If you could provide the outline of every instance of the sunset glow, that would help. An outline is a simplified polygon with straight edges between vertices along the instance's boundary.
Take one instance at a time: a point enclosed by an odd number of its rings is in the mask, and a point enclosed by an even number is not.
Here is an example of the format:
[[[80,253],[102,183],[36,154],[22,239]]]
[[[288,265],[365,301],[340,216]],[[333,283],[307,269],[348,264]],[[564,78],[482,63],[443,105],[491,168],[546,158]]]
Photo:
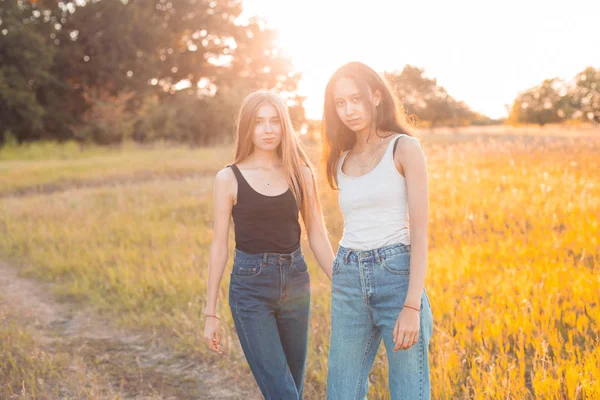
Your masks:
[[[321,118],[322,96],[327,79],[335,69],[350,60],[363,61],[380,71],[400,69],[409,64],[424,68],[427,76],[437,78],[439,84],[445,87],[452,96],[467,103],[474,110],[494,118],[506,116],[505,105],[511,104],[518,92],[539,84],[546,78],[559,77],[568,80],[588,66],[600,67],[600,36],[597,29],[597,17],[600,13],[600,2],[593,0],[574,0],[568,4],[563,2],[531,0],[527,1],[509,0],[501,2],[484,2],[472,0],[445,1],[393,2],[378,0],[356,3],[339,0],[308,0],[302,1],[244,0],[245,15],[257,15],[265,18],[269,26],[279,31],[281,47],[293,58],[296,69],[304,73],[298,92],[307,96],[306,108],[309,118]]]

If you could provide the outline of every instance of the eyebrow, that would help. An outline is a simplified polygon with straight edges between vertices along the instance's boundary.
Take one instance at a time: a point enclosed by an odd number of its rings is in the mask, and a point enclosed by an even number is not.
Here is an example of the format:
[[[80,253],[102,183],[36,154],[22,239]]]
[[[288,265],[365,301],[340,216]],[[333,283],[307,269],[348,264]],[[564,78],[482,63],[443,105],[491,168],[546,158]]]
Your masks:
[[[273,116],[267,117],[261,117],[257,116],[256,119],[256,120],[271,119],[277,119],[281,118],[277,115]]]
[[[359,93],[361,92],[356,92],[356,93],[350,95],[347,97],[353,97],[362,95]],[[341,97],[337,97],[339,98],[335,98],[335,101],[339,100],[343,100],[343,98]]]

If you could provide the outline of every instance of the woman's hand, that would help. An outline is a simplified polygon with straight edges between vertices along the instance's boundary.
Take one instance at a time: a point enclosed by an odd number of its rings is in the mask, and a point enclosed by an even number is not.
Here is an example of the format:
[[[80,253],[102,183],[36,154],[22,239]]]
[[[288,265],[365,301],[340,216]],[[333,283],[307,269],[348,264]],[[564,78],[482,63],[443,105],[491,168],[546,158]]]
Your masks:
[[[210,349],[216,353],[221,354],[222,352],[220,342],[220,321],[217,317],[211,316],[207,316],[205,322],[204,338],[207,345]]]
[[[404,307],[400,313],[397,319],[393,334],[395,344],[394,351],[398,351],[400,349],[405,350],[411,347],[418,342],[420,326],[420,311],[412,308]]]

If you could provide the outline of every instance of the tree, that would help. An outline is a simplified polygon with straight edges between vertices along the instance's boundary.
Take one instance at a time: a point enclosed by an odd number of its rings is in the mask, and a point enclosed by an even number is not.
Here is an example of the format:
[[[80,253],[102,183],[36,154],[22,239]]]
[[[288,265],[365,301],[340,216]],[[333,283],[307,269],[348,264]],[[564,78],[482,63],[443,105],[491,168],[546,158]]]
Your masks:
[[[595,123],[600,123],[600,69],[596,69],[589,67],[576,75],[575,80],[575,85],[569,91],[569,101],[572,107],[576,110],[573,114],[574,117],[587,121],[592,121]]]
[[[40,0],[35,2],[0,0],[1,13],[11,8],[20,12],[12,25],[27,26],[37,39],[35,43],[18,30],[14,40],[26,51],[33,49],[53,56],[35,66],[48,70],[47,80],[34,88],[38,109],[30,107],[29,114],[37,112],[37,118],[27,118],[37,123],[36,130],[60,138],[88,136],[74,133],[93,115],[103,114],[111,104],[123,105],[121,99],[127,99],[123,112],[136,113],[143,107],[148,107],[147,97],[181,111],[180,106],[194,104],[214,111],[216,106],[238,107],[238,98],[223,102],[226,93],[244,93],[261,87],[284,91],[295,91],[300,75],[292,73],[291,62],[277,47],[275,34],[262,20],[252,19],[241,25],[238,20],[242,10],[240,0],[152,0],[142,1],[120,0]],[[218,119],[213,115],[202,119],[209,135],[222,135],[221,131],[205,124]],[[182,96],[170,97],[187,85],[197,100]],[[31,127],[18,130],[20,139],[27,140],[40,137],[31,134]],[[190,132],[178,136],[199,139],[198,132]],[[102,103],[91,115],[89,111],[97,100]],[[229,118],[234,110],[228,109],[220,111]],[[194,117],[204,114],[195,109]]]
[[[408,65],[407,64],[401,72],[397,72],[385,73],[385,77],[390,83],[398,95],[404,107],[409,113],[417,116],[419,120],[428,121],[433,126],[441,123],[450,124],[457,124],[463,121],[469,121],[474,115],[467,105],[452,98],[442,86],[438,85],[436,79],[428,78],[424,76],[424,69]]]
[[[542,126],[549,123],[554,123],[562,121],[567,117],[568,104],[569,100],[565,95],[565,87],[564,82],[557,78],[545,79],[542,84],[520,93],[515,100],[508,119],[513,123],[534,123]]]
[[[36,139],[43,135],[43,121],[46,111],[38,96],[39,88],[50,83],[53,79],[50,70],[53,61],[54,53],[53,49],[46,46],[44,37],[36,31],[35,26],[31,23],[22,23],[24,16],[28,14],[28,5],[8,0],[0,0],[0,144],[5,132],[11,131],[19,140]]]

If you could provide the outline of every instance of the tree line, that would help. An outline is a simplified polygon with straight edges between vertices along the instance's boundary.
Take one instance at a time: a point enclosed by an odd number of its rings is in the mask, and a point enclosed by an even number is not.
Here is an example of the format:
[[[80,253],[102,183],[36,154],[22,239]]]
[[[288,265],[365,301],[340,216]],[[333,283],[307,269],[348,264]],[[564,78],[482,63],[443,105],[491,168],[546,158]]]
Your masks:
[[[260,88],[270,89],[281,93],[287,100],[295,127],[299,129],[307,122],[303,105],[305,98],[296,93],[301,74],[295,71],[290,59],[277,44],[277,34],[260,18],[242,19],[242,0],[0,0],[0,143],[42,140],[74,140],[106,144],[132,140],[140,142],[166,140],[205,145],[231,141],[238,106],[247,93]],[[572,84],[564,84],[556,79],[547,80],[540,86],[521,93],[511,109],[509,121],[541,124],[572,119],[598,121],[600,117],[599,104],[600,72],[589,67],[577,76]],[[406,65],[403,69],[385,72],[386,77],[401,98],[406,112],[414,117],[420,126],[487,124],[499,122],[474,112],[463,102],[456,100],[433,78],[428,78],[422,68]]]
[[[161,139],[184,141],[203,145],[222,141],[223,132],[232,132],[236,109],[242,98],[253,89],[268,88],[287,94],[295,117],[303,120],[302,98],[293,95],[301,75],[292,71],[292,63],[277,46],[275,32],[257,18],[240,23],[241,2],[233,0],[151,0],[137,1],[115,0],[38,1],[0,0],[0,140],[10,137],[20,142],[43,139],[70,139],[108,143],[131,139],[142,141]]]
[[[592,67],[587,67],[568,82],[558,78],[545,79],[540,85],[528,89],[520,93],[514,101],[509,111],[508,123],[515,124],[526,123],[543,125],[551,123],[561,123],[569,121],[584,122],[596,124],[600,123],[600,70]]]

